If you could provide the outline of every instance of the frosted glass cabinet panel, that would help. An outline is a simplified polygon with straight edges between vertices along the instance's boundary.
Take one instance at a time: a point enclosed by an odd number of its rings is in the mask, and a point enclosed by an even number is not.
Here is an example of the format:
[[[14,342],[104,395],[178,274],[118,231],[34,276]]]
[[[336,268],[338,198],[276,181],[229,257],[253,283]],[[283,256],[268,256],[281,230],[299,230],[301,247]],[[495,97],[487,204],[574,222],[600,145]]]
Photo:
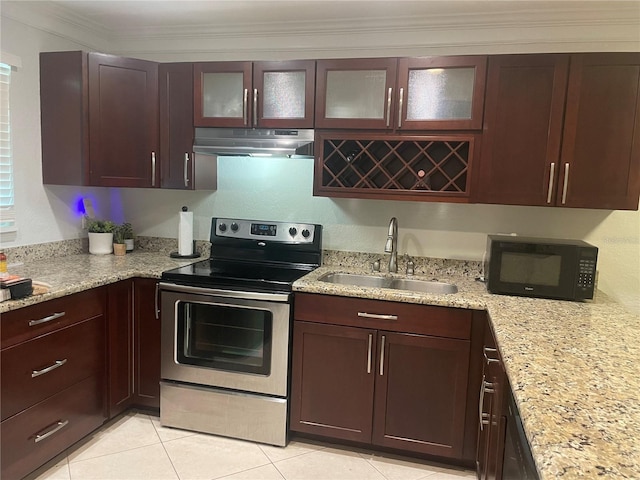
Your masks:
[[[396,128],[405,130],[426,129],[482,129],[482,118],[486,69],[486,56],[462,56],[455,57],[407,58],[400,59],[399,63]]]
[[[397,59],[372,59],[322,60],[317,62],[316,115],[316,128],[365,128],[388,129],[393,127],[393,98],[397,67]]]
[[[315,61],[288,61],[284,62],[211,62],[194,64],[194,126],[261,128],[312,128],[313,124],[315,73]]]
[[[249,98],[251,87],[252,62],[207,62],[205,63],[194,63],[194,126],[227,127],[250,127],[250,112]]]

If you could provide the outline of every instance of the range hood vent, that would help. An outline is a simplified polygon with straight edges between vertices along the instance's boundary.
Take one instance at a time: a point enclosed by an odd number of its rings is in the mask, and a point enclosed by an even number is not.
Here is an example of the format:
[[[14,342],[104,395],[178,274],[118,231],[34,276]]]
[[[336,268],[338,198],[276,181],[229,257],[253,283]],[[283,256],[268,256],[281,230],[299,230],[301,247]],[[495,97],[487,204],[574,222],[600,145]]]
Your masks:
[[[196,128],[193,152],[201,154],[228,156],[280,157],[303,158],[313,158],[313,151],[314,131],[310,129],[241,129],[219,128]]]

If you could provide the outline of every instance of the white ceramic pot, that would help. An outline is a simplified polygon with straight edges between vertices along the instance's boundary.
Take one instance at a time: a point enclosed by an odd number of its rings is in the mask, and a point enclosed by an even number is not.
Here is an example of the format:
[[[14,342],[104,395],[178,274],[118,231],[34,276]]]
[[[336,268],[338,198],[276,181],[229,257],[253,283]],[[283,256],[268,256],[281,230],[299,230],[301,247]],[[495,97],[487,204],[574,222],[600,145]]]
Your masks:
[[[107,254],[111,254],[113,250],[113,233],[98,233],[88,232],[89,240],[89,253],[94,254],[102,255]]]
[[[126,249],[127,252],[133,251],[134,249],[134,239],[125,239]]]

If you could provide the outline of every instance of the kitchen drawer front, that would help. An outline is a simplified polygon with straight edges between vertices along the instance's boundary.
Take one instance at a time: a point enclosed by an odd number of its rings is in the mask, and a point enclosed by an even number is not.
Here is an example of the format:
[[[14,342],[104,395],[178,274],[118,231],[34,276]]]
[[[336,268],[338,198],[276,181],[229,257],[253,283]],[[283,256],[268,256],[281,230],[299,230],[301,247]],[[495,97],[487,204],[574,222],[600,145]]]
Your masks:
[[[472,310],[395,302],[318,294],[296,293],[294,304],[294,319],[298,320],[357,327],[427,335],[468,340],[471,334],[471,328]]]
[[[103,412],[103,398],[102,377],[90,377],[79,383],[5,421],[0,424],[1,452],[2,465],[1,477],[8,479],[19,479],[37,468],[100,426],[105,420]]]
[[[0,354],[1,367],[0,394],[3,420],[53,395],[90,376],[103,376],[105,351],[104,346],[104,317],[102,315],[3,350]]]
[[[28,340],[35,337],[72,324],[104,313],[106,297],[104,288],[95,288],[83,292],[51,300],[27,307],[15,310],[2,314],[2,329],[0,330],[1,348],[5,348]]]

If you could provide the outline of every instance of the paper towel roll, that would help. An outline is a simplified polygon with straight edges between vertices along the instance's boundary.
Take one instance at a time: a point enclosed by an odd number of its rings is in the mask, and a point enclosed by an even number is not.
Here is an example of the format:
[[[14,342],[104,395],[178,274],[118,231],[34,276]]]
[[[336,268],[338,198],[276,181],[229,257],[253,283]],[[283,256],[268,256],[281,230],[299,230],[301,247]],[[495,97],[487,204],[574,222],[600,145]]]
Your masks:
[[[179,215],[178,249],[178,254],[184,256],[193,254],[193,212],[182,211]]]

